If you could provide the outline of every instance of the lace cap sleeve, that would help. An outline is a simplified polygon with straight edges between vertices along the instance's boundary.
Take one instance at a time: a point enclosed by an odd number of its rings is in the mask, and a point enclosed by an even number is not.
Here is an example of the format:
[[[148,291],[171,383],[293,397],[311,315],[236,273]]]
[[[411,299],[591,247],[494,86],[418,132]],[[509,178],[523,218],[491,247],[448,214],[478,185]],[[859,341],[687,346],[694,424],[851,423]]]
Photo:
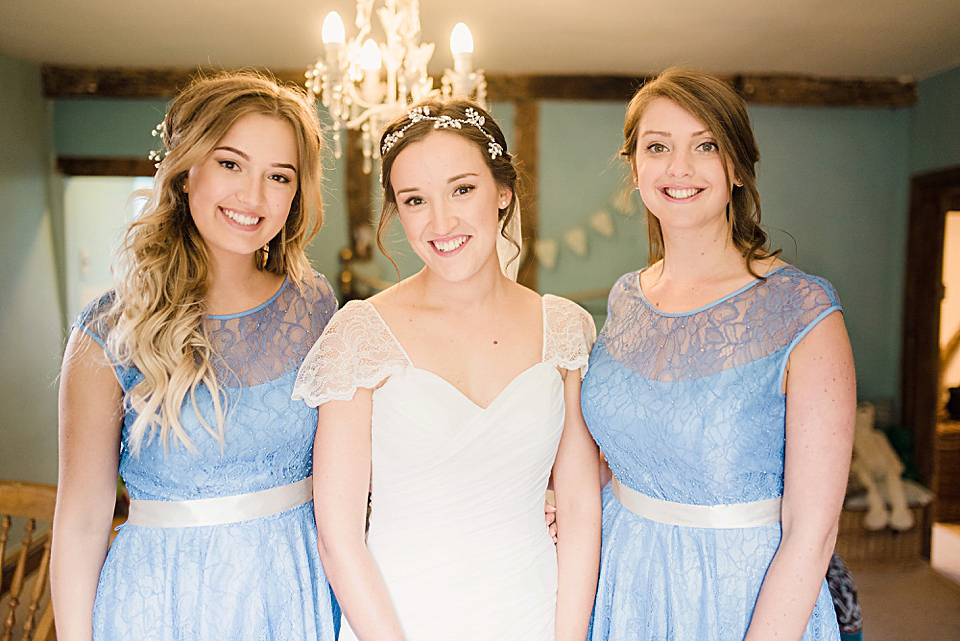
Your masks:
[[[590,352],[596,339],[597,332],[592,316],[576,303],[556,296],[544,295],[544,361],[569,370],[580,370],[581,378],[586,374]]]
[[[784,290],[782,306],[789,341],[783,354],[780,371],[781,385],[789,359],[797,344],[821,321],[835,311],[842,311],[842,307],[836,290],[830,282],[823,278],[807,274],[793,267],[784,270]]]
[[[351,301],[335,313],[318,340],[311,349],[301,365],[293,390],[292,399],[305,401],[308,405],[315,407],[332,400],[350,400],[358,388],[372,388],[391,375],[409,367],[409,360],[371,303],[364,301]]]
[[[107,352],[107,340],[111,329],[108,320],[108,313],[114,302],[116,296],[115,292],[111,290],[87,305],[81,312],[74,322],[72,327],[84,332],[95,341]]]
[[[307,303],[311,306],[314,324],[322,330],[328,323],[338,308],[338,302],[336,296],[332,287],[324,275],[314,271],[312,274],[312,281],[313,287],[307,290]]]

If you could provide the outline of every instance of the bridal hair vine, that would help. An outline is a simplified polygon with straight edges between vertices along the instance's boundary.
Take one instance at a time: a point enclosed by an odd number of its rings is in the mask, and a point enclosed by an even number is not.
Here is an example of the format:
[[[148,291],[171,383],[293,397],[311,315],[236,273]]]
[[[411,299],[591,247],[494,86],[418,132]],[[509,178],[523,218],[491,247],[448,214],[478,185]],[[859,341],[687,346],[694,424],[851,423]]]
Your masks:
[[[411,109],[407,114],[410,122],[400,129],[390,133],[384,137],[381,149],[381,156],[385,155],[404,135],[407,130],[415,124],[425,120],[434,121],[434,129],[445,129],[450,128],[461,129],[464,124],[475,126],[488,140],[487,149],[492,161],[504,154],[503,146],[496,142],[495,138],[484,129],[485,117],[471,107],[465,109],[465,118],[454,118],[448,115],[434,116],[430,115],[430,107],[422,106]]]
[[[155,168],[159,168],[160,164],[166,155],[168,151],[164,142],[163,141],[163,134],[166,122],[164,118],[151,132],[151,136],[161,138],[160,150],[151,150],[148,156],[149,161],[153,159]]]

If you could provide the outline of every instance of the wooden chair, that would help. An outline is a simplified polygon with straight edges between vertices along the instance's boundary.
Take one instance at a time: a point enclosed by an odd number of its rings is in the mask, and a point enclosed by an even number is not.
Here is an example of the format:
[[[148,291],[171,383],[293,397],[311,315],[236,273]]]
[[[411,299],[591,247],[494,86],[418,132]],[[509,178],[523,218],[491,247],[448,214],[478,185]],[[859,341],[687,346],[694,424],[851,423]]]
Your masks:
[[[9,537],[13,518],[26,519],[19,551],[10,557],[16,561],[9,585],[9,600],[6,613],[0,613],[0,641],[12,641],[15,629],[19,634],[16,638],[25,641],[52,641],[55,637],[53,626],[53,609],[48,597],[46,606],[38,621],[38,608],[45,595],[49,595],[49,571],[51,536],[49,531],[36,535],[38,521],[52,524],[56,498],[56,486],[35,483],[0,480],[0,558],[7,567],[6,547]],[[17,624],[17,614],[23,610],[21,602],[25,579],[32,573],[34,578],[22,623]]]

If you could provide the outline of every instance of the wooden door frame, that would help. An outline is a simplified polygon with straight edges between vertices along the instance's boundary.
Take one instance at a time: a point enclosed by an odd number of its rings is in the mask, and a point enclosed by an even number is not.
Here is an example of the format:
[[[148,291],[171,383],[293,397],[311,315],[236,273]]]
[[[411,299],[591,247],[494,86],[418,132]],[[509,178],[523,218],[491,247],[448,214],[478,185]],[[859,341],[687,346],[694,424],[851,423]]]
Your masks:
[[[922,482],[929,486],[933,481],[936,422],[940,410],[939,385],[940,351],[939,341],[940,325],[940,305],[943,294],[942,273],[946,212],[960,210],[960,167],[912,176],[911,180],[905,268],[901,372],[901,403],[903,424],[911,428],[914,436],[914,456]]]

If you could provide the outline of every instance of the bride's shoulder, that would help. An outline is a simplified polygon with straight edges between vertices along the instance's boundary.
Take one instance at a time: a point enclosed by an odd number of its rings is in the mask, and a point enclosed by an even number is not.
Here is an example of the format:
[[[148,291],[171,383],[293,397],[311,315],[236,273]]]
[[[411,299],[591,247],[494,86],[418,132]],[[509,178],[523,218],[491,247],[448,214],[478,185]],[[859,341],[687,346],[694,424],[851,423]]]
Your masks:
[[[359,324],[375,322],[379,319],[376,310],[369,300],[351,300],[346,303],[334,314],[327,327],[326,333],[331,333],[337,330],[342,330]]]
[[[583,307],[568,299],[550,294],[545,294],[543,298],[544,314],[548,331],[552,330],[557,333],[575,336],[581,336],[592,345],[596,338],[596,326],[592,317]]]

